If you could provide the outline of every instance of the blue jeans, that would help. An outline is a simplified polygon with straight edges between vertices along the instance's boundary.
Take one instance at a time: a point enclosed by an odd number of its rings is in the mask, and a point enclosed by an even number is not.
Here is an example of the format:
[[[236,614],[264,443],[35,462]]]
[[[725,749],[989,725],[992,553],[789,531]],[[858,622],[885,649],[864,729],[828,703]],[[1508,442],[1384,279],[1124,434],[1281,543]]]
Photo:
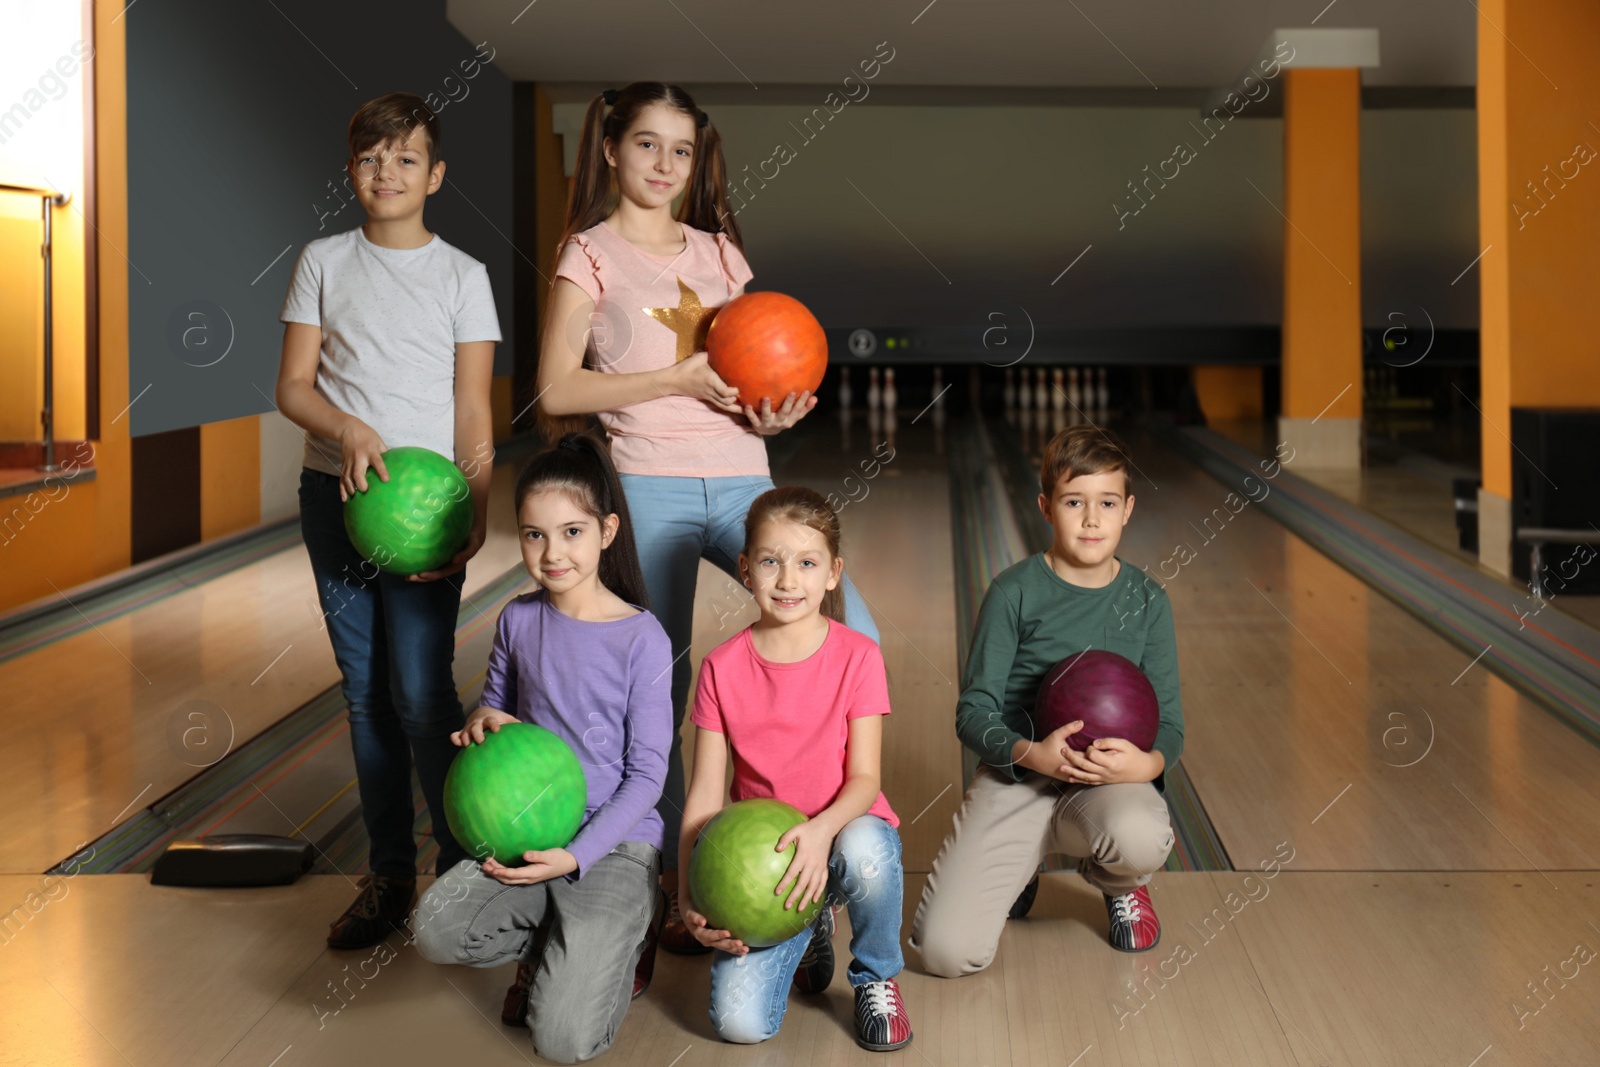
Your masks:
[[[730,576],[721,588],[712,593],[723,641],[736,633],[730,621],[748,602],[749,594],[738,577],[737,560],[744,547],[744,521],[752,501],[775,485],[765,475],[706,478],[621,474],[620,478],[628,503],[651,609],[668,634],[674,656],[671,689],[674,724],[663,796],[656,807],[664,822],[663,870],[676,870],[685,788],[681,735],[692,671],[688,653],[691,644],[698,563],[704,557]],[[879,641],[879,634],[866,604],[846,573],[842,583],[846,612],[846,625]]]
[[[452,674],[456,627],[465,570],[442,580],[420,583],[381,573],[353,547],[345,530],[337,476],[304,468],[300,484],[301,529],[316,581],[324,621],[342,677],[363,816],[370,842],[370,869],[374,874],[412,878],[416,873],[412,779],[413,760],[440,849],[434,872],[441,875],[467,856],[450,833],[443,809],[443,782],[456,750],[448,736],[464,725],[464,715]]]
[[[825,905],[844,902],[850,919],[852,959],[846,974],[852,987],[896,977],[904,967],[900,943],[903,894],[902,844],[896,829],[877,816],[863,815],[849,822],[834,840],[829,866],[830,872]],[[808,928],[787,941],[768,948],[753,949],[742,958],[719,950],[713,953],[710,1014],[713,1027],[725,1041],[756,1044],[777,1034],[786,1012],[788,994],[797,966],[809,943],[813,931]]]

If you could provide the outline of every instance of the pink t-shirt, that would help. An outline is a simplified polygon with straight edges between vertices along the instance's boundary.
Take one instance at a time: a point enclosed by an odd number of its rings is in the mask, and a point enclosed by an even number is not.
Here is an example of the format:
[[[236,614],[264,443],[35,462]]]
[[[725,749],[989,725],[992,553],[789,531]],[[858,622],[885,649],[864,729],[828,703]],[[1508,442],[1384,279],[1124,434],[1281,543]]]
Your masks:
[[[595,301],[586,364],[599,372],[631,373],[668,367],[704,348],[711,318],[753,275],[742,253],[725,233],[712,234],[680,223],[687,245],[677,256],[660,256],[640,250],[602,222],[573,236],[560,252],[555,276],[569,278]],[[611,455],[618,470],[624,473],[691,477],[766,476],[769,472],[765,443],[742,416],[726,414],[693,397],[665,396],[598,414],[611,439]]]
[[[890,707],[884,662],[878,645],[864,634],[829,620],[829,632],[820,648],[806,659],[791,663],[770,662],[756,651],[748,628],[708,653],[701,664],[692,715],[693,724],[725,735],[733,752],[734,775],[730,792],[733,800],[775,797],[813,817],[835,801],[846,779],[848,721],[868,715],[888,715]],[[881,791],[868,811],[897,827],[900,822]]]

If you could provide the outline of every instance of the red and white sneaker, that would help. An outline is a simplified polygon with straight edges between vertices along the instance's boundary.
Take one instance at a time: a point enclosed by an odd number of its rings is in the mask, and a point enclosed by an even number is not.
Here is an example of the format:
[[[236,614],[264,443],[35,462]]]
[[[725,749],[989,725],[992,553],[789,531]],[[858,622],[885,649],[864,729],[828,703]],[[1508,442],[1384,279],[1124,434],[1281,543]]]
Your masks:
[[[856,1042],[863,1048],[873,1051],[890,1051],[902,1048],[912,1041],[912,1029],[896,980],[890,980],[867,983],[855,988],[855,1016]]]
[[[1114,896],[1103,894],[1110,918],[1109,939],[1112,947],[1125,952],[1142,952],[1153,948],[1160,939],[1160,922],[1154,910],[1146,887],[1139,887],[1125,894]]]

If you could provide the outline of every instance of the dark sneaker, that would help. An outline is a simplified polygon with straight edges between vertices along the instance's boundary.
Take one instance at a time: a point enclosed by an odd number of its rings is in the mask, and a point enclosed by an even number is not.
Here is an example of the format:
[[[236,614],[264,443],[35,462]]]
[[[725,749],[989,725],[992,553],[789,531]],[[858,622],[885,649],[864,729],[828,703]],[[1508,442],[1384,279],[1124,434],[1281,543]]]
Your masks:
[[[873,1051],[890,1051],[902,1048],[912,1040],[912,1031],[896,980],[891,980],[868,983],[855,988],[855,1017],[856,1041],[861,1047]]]
[[[1008,918],[1013,919],[1020,919],[1026,917],[1030,911],[1038,892],[1039,886],[1039,877],[1037,872],[1015,900],[1009,911]]]
[[[1115,897],[1103,893],[1110,918],[1109,939],[1113,947],[1123,952],[1142,952],[1151,949],[1158,943],[1160,935],[1160,923],[1151,903],[1147,888],[1141,887]]]
[[[677,890],[667,890],[668,908],[666,921],[659,940],[660,946],[670,952],[681,955],[695,955],[707,953],[712,950],[699,942],[688,929],[679,910]]]
[[[836,928],[836,907],[824,906],[811,928],[811,938],[799,964],[793,979],[794,986],[800,993],[813,994],[824,992],[830,984],[835,971],[835,956],[832,941]]]
[[[536,962],[531,961],[518,963],[514,980],[508,989],[503,1002],[501,1018],[503,1025],[526,1028],[531,983]]]
[[[526,1028],[531,983],[536,969],[540,964],[549,932],[549,925],[535,929],[527,958],[518,964],[513,981],[507,990],[502,1007],[502,1023],[508,1026]]]
[[[377,944],[394,931],[406,934],[406,923],[416,898],[416,881],[414,877],[403,878],[369,874],[358,883],[361,892],[345,912],[330,925],[327,943],[331,949],[361,949]]]
[[[658,890],[656,905],[651,921],[646,930],[645,943],[636,967],[633,986],[632,999],[638,999],[648,988],[652,979],[658,943],[667,918],[668,906],[665,891]]]

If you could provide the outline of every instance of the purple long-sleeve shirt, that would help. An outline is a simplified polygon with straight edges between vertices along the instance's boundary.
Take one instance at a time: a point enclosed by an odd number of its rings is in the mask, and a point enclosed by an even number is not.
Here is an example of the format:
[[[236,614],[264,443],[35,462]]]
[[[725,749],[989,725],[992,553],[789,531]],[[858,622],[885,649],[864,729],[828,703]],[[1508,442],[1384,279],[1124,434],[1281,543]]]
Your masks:
[[[516,597],[501,611],[480,703],[553,731],[574,750],[588,782],[584,822],[567,849],[578,862],[577,878],[624,840],[663,847],[663,823],[655,808],[664,787],[672,726],[670,641],[657,618],[646,610],[625,619],[603,622],[579,621],[555,609],[542,590]]]

